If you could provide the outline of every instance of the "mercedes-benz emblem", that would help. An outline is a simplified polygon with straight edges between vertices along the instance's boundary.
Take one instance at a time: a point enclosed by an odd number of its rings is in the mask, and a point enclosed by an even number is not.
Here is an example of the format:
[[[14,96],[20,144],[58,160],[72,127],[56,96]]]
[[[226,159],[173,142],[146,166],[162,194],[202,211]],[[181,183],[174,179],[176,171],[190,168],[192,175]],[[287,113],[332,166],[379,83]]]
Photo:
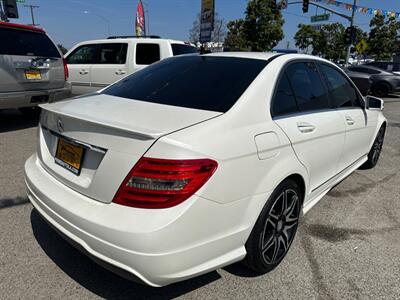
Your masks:
[[[57,123],[57,127],[60,133],[62,133],[64,130],[64,125],[61,119],[58,119]]]
[[[32,59],[31,62],[31,66],[35,68],[38,67],[38,62],[36,60]]]

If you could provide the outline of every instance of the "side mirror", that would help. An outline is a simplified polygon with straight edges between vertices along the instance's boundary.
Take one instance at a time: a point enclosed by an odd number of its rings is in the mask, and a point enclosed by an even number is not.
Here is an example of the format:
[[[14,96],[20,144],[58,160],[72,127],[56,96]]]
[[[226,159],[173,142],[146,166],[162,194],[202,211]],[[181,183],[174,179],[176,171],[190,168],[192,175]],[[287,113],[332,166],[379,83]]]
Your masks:
[[[384,102],[382,99],[375,97],[371,96],[367,96],[365,97],[366,109],[378,109],[382,111],[384,108]]]

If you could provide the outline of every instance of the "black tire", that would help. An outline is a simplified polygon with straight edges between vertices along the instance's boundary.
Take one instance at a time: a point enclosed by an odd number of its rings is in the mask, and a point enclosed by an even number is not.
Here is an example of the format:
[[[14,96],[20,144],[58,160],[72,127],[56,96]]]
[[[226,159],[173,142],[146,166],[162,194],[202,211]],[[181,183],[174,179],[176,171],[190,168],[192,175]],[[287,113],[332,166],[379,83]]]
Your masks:
[[[265,205],[245,245],[247,254],[243,262],[249,268],[257,273],[264,274],[274,269],[283,259],[286,255],[292,243],[296,233],[298,225],[301,210],[302,196],[301,190],[296,182],[292,180],[285,180],[276,188]],[[286,206],[284,206],[284,200],[286,196]]]
[[[40,107],[35,106],[33,107],[27,107],[19,108],[19,111],[26,117],[30,119],[37,119],[40,115],[41,110]]]
[[[384,97],[388,95],[390,90],[389,86],[387,84],[383,83],[378,83],[372,87],[372,94],[377,97]]]
[[[370,151],[368,155],[368,159],[361,167],[361,169],[370,169],[374,168],[377,164],[380,156],[384,141],[385,132],[385,128],[383,125],[378,132],[378,133]]]

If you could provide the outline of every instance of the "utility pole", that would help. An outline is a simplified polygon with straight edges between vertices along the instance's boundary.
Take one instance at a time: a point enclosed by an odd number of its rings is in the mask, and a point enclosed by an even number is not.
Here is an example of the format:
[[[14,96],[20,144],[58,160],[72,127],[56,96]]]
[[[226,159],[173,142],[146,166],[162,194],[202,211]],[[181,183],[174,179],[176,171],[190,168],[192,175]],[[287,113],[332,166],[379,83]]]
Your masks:
[[[24,5],[24,7],[28,7],[30,8],[32,23],[31,25],[33,26],[38,25],[40,24],[35,24],[34,14],[33,9],[35,8],[39,8],[39,6],[31,5]]]
[[[353,28],[354,24],[355,15],[356,9],[355,9],[357,4],[357,0],[354,0],[354,3],[352,9],[352,14],[350,24],[350,28]],[[350,44],[347,49],[346,59],[345,63],[346,67],[349,65],[350,53],[352,45]]]
[[[8,22],[8,19],[5,14],[2,6],[3,4],[4,3],[0,0],[0,21]]]

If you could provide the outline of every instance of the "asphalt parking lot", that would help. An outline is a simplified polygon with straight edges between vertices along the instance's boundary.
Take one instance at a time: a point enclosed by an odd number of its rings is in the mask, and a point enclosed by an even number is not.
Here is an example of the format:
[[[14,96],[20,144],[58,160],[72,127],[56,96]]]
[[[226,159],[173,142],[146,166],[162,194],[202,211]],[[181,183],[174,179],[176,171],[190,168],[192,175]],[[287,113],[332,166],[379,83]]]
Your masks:
[[[261,276],[255,276],[238,263],[200,277],[159,289],[147,287],[130,282],[103,269],[68,244],[53,231],[26,200],[23,178],[23,166],[26,159],[36,150],[36,122],[27,120],[16,111],[0,111],[0,295],[0,299],[76,298],[83,299],[106,298],[132,299],[175,298],[215,298],[300,299],[318,298],[325,299],[361,298],[400,299],[400,98],[393,96],[386,103],[384,112],[389,122],[383,153],[377,167],[372,170],[359,170],[333,189],[304,217],[294,244],[284,262],[274,272]]]

